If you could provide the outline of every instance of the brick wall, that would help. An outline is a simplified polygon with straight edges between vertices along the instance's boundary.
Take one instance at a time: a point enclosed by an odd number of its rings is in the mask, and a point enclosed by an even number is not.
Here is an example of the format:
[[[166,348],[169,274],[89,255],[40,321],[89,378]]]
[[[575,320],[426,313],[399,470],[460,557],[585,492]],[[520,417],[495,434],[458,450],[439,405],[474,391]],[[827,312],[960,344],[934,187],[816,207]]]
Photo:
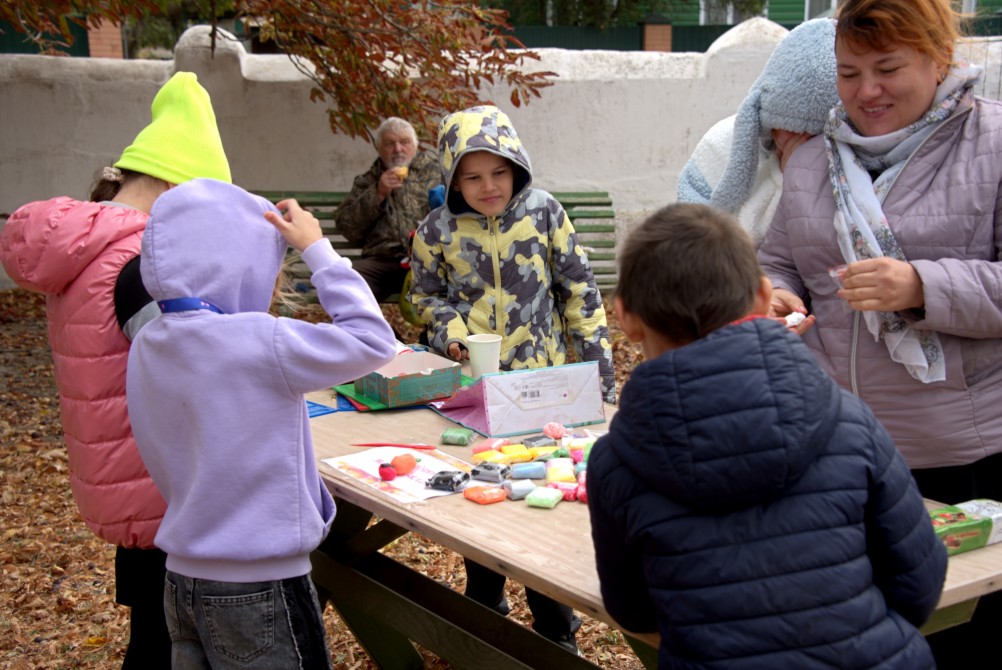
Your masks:
[[[672,23],[645,23],[643,26],[643,50],[648,51],[672,52]]]
[[[123,53],[121,28],[109,22],[104,22],[97,28],[88,28],[88,39],[91,58],[123,58]]]

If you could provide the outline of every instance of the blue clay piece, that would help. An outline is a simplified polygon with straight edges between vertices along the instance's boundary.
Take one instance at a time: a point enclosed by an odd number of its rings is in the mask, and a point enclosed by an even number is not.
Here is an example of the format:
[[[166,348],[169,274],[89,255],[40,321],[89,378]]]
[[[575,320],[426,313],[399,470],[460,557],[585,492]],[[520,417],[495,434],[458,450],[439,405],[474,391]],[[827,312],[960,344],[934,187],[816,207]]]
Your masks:
[[[523,499],[536,488],[535,484],[528,480],[507,480],[502,485],[511,500],[519,500]]]
[[[546,474],[546,467],[544,462],[526,462],[524,463],[516,463],[511,466],[511,473],[510,475],[512,479],[544,479]]]

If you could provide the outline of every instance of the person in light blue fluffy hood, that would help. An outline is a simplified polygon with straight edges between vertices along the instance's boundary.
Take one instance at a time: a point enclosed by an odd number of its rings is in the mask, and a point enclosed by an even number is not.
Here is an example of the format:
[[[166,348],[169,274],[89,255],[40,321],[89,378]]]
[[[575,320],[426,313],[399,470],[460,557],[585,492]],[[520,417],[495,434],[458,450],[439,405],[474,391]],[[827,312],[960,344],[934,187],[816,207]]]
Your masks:
[[[773,217],[782,191],[782,171],[789,157],[803,141],[821,133],[830,111],[838,101],[834,47],[835,21],[825,18],[808,21],[796,27],[776,47],[762,72],[741,104],[736,115],[721,120],[703,136],[678,178],[677,201],[712,205],[736,215],[742,227],[750,233],[756,246],[760,244]]]
[[[210,179],[196,179],[166,191],[154,205],[142,239],[141,279],[163,313],[140,330],[130,350],[126,384],[128,407],[139,452],[168,505],[154,543],[167,553],[165,599],[174,668],[216,667],[221,658],[255,656],[257,667],[330,668],[320,610],[310,577],[310,555],[327,533],[335,513],[334,501],[319,478],[303,393],[336,385],[368,373],[394,358],[395,338],[365,282],[323,237],[317,220],[291,199],[274,205],[233,185]],[[288,245],[302,252],[321,304],[334,322],[314,324],[267,313]],[[226,603],[226,615],[212,604]]]

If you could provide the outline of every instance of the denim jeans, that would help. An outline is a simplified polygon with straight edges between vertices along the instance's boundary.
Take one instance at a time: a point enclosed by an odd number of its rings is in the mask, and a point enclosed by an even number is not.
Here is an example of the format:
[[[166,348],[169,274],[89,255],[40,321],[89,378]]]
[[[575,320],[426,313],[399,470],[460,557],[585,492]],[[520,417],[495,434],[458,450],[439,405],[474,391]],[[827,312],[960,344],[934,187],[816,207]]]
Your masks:
[[[164,606],[172,644],[172,670],[240,670],[331,669],[330,656],[326,646],[323,622],[316,593],[309,575],[277,581],[250,583],[232,583],[191,578],[168,571],[165,582]]]

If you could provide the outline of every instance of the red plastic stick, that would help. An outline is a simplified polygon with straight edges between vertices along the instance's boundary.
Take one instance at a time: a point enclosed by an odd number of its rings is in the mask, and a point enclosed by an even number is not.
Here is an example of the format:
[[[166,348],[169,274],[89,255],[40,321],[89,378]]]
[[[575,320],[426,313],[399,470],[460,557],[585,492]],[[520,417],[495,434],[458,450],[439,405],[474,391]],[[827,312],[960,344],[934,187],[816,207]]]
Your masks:
[[[354,443],[349,446],[366,447],[390,447],[409,448],[421,450],[433,450],[437,448],[436,446],[432,445],[416,443],[415,444],[380,442],[372,442],[368,443]]]

